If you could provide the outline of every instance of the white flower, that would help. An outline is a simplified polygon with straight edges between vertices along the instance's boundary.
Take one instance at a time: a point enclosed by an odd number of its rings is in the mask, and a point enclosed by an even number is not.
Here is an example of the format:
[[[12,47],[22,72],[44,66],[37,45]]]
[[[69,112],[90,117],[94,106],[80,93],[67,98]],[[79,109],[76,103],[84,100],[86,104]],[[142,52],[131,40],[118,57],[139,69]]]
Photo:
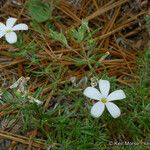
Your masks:
[[[17,36],[15,32],[13,31],[22,30],[28,30],[28,26],[25,24],[21,23],[14,26],[15,22],[16,24],[17,19],[15,18],[8,18],[6,22],[6,25],[0,22],[0,38],[4,36],[5,36],[7,42],[11,44],[16,43],[17,41]]]
[[[93,87],[88,87],[85,89],[83,94],[89,98],[92,99],[97,100],[98,102],[94,104],[94,105],[91,109],[91,115],[96,118],[101,116],[104,111],[105,107],[106,106],[109,112],[113,118],[115,118],[119,117],[121,113],[119,108],[118,107],[118,106],[113,103],[112,102],[112,101],[119,100],[126,98],[125,94],[123,90],[117,90],[109,94],[110,88],[110,82],[106,80],[99,80],[99,87],[100,91]]]

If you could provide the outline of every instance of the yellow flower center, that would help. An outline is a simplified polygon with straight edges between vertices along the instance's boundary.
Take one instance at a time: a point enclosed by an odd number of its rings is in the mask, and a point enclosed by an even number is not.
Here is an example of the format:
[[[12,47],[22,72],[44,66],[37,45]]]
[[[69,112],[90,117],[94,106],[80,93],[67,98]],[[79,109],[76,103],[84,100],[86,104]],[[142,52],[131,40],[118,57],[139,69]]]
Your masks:
[[[6,33],[12,32],[12,30],[10,29],[5,31],[7,32]]]
[[[102,103],[106,103],[107,101],[107,99],[106,98],[102,98],[101,101]]]

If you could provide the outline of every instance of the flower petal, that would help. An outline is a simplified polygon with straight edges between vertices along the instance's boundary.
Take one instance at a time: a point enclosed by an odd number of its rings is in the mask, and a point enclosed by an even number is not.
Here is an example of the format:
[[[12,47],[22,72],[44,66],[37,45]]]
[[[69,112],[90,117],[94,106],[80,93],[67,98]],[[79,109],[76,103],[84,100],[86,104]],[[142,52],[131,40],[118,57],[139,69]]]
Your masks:
[[[4,36],[5,34],[5,32],[4,31],[0,31],[0,38]]]
[[[99,88],[103,96],[106,97],[108,96],[110,88],[110,82],[106,80],[99,80]]]
[[[9,29],[13,27],[17,20],[16,18],[8,18],[6,22],[7,29],[8,27]]]
[[[101,116],[105,108],[105,106],[102,102],[98,102],[95,104],[94,105],[91,109],[91,115],[96,118]]]
[[[21,23],[16,25],[11,29],[15,31],[18,30],[28,30],[28,26],[25,24]]]
[[[6,29],[6,28],[5,24],[4,24],[0,22],[0,31],[5,31]]]
[[[117,90],[111,93],[110,94],[107,98],[108,101],[120,100],[126,98],[126,96],[123,90]]]
[[[102,97],[99,91],[95,88],[91,87],[87,87],[84,91],[83,94],[89,98],[96,100],[100,100]]]
[[[6,34],[5,37],[8,43],[12,44],[17,42],[17,36],[15,32],[10,32]]]
[[[121,112],[118,106],[111,102],[107,102],[109,103],[106,103],[106,106],[109,112],[113,118],[116,118],[120,116]]]

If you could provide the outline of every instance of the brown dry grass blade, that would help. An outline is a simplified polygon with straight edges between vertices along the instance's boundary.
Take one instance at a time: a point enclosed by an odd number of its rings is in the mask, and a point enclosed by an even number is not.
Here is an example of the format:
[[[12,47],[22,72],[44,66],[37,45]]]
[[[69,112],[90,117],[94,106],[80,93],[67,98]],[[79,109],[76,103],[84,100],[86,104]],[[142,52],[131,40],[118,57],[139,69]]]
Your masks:
[[[33,141],[33,140],[27,137],[15,134],[11,133],[6,131],[0,130],[0,138],[12,140],[16,142],[22,143],[23,144],[30,145],[32,141],[32,146],[39,148],[43,148],[47,145],[43,142],[37,141]]]

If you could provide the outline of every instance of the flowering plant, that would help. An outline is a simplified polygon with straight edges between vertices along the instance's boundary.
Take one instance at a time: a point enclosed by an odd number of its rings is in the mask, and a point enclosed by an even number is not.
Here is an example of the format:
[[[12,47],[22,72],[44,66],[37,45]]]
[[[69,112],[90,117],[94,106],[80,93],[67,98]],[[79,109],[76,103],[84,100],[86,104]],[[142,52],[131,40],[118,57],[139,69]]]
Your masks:
[[[22,23],[15,25],[14,24],[16,23],[17,19],[15,18],[8,18],[6,22],[6,25],[0,22],[0,38],[4,36],[5,36],[5,38],[8,43],[13,44],[17,42],[17,36],[15,32],[13,31],[22,30],[28,30],[28,26],[26,24]]]
[[[98,102],[94,104],[94,105],[91,109],[91,115],[96,118],[101,116],[104,111],[105,107],[106,105],[106,107],[113,118],[116,118],[120,116],[121,112],[117,105],[113,103],[112,102],[112,101],[119,100],[126,98],[125,94],[123,90],[117,90],[109,94],[110,88],[110,82],[106,80],[99,80],[99,83],[98,81],[100,91],[93,87],[88,87],[84,90],[83,94],[87,97],[91,99],[97,100]]]

